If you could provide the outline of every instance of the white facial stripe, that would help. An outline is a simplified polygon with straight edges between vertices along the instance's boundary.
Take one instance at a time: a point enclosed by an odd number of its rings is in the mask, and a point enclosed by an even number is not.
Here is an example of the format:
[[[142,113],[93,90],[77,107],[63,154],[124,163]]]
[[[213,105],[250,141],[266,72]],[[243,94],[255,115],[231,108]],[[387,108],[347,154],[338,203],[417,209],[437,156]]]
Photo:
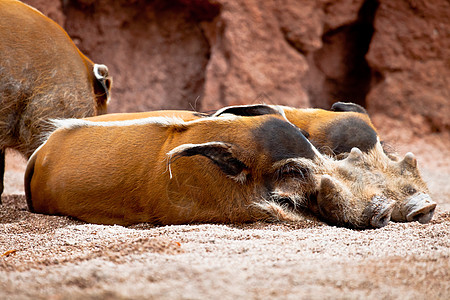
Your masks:
[[[223,116],[222,115],[222,114],[224,111],[229,109],[243,107],[243,106],[248,107],[260,106],[260,104],[256,104],[254,105],[241,105],[227,106],[220,109],[215,112],[212,116],[213,117]],[[234,114],[229,114],[232,115]]]
[[[224,110],[231,109],[229,108],[239,107],[237,106],[226,106],[228,107],[224,107],[216,111],[216,112],[211,116],[216,117],[222,114]]]
[[[299,128],[296,126],[288,120],[285,114],[285,110],[294,110],[295,108],[290,107],[286,106],[276,105],[267,105],[270,107],[279,112],[281,115],[285,120],[285,121],[289,123],[296,128]],[[321,160],[325,160],[325,158],[316,148],[308,139],[305,140],[307,140],[316,156],[317,157]],[[233,115],[229,115],[227,114],[220,115],[222,112],[227,109],[235,107],[241,107],[239,106],[228,106],[230,107],[226,107],[219,110],[214,114],[213,113],[212,117],[219,115],[221,116],[220,117],[224,116],[232,118]],[[313,110],[317,110],[315,109],[310,109]]]
[[[319,162],[316,161],[316,159],[312,160],[307,158],[300,157],[298,158],[290,158],[286,159],[276,162],[273,166],[274,169],[278,169],[285,165],[289,163],[294,163],[300,167],[304,167],[305,168],[314,171],[312,172],[317,172],[320,167]]]
[[[309,140],[307,141],[309,142],[311,146],[313,151],[318,159],[323,160],[325,160],[325,157],[317,150],[315,146],[311,144]]]
[[[278,105],[267,105],[269,106],[278,112],[286,121],[290,123],[290,122],[287,118],[285,114],[285,110],[284,109],[285,107]]]
[[[280,109],[284,111],[293,111],[300,110],[297,108],[288,106],[280,105],[273,105],[272,107],[276,106]],[[314,108],[301,108],[302,111],[315,111],[320,109]]]

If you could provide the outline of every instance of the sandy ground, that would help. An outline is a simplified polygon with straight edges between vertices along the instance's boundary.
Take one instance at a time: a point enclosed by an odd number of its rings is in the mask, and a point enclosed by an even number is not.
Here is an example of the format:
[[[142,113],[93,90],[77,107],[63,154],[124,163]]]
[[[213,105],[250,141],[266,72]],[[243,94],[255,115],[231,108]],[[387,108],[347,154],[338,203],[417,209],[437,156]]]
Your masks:
[[[22,183],[24,160],[8,152],[5,196],[0,207],[0,299],[219,299],[450,299],[450,165],[448,143],[442,140],[424,140],[398,146],[399,152],[414,151],[417,155],[422,174],[429,185],[432,197],[439,205],[431,223],[425,225],[417,223],[392,223],[381,229],[360,231],[334,227],[311,221],[295,224],[269,224],[263,223],[228,225],[211,224],[156,227],[148,224],[140,224],[130,227],[91,225],[65,217],[37,215],[27,212]]]

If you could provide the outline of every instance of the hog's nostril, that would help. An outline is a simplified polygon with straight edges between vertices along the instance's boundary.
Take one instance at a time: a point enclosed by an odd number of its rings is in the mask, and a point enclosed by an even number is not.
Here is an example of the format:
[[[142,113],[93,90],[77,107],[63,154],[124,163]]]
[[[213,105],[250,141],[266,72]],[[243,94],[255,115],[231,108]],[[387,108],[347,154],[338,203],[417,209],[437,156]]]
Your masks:
[[[418,220],[422,218],[426,215],[421,213],[419,214],[418,214],[414,216],[413,216],[412,220],[413,218],[413,221],[420,221]]]
[[[389,216],[382,216],[384,217],[380,218],[379,222],[381,223],[379,224],[384,224],[384,226],[387,225],[388,222],[390,218],[387,217]]]
[[[371,225],[376,228],[380,228],[386,226],[388,223],[390,219],[392,209],[388,209],[383,212],[373,217],[371,221]]]
[[[371,225],[375,228],[380,228],[386,226],[389,222],[390,221],[392,212],[394,208],[394,202],[390,202],[389,204],[384,204],[381,209],[377,209],[378,213],[375,213],[371,220]]]
[[[428,194],[421,193],[416,195],[415,195],[409,199],[405,206],[406,212],[407,212],[406,217],[406,221],[410,222],[413,221],[417,221],[423,224],[430,222],[432,218],[437,204],[430,198]]]
[[[380,228],[386,226],[388,224],[390,217],[386,216],[382,216],[381,218],[376,218],[372,220],[372,226],[376,228]]]
[[[430,222],[434,214],[435,209],[436,207],[436,203],[433,203],[419,210],[415,211],[408,216],[413,221],[417,221],[423,224],[426,224]]]

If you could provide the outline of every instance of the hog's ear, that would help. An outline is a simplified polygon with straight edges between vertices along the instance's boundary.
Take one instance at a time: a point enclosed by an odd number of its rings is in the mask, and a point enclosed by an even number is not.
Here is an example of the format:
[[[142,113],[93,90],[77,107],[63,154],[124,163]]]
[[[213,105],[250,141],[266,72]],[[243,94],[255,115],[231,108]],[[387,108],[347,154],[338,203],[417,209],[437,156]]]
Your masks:
[[[357,104],[349,102],[336,102],[331,106],[331,110],[333,111],[340,112],[356,112],[366,114],[368,114],[365,108]]]
[[[363,159],[363,155],[362,151],[358,148],[357,147],[353,147],[345,160],[351,163],[354,163],[362,160]]]
[[[271,114],[283,115],[283,113],[275,107],[270,106],[262,104],[258,104],[260,105],[242,105],[225,107],[217,111],[213,116],[219,116],[225,114],[230,114],[238,116],[255,116]]]
[[[403,159],[403,160],[400,161],[401,166],[413,168],[417,168],[417,160],[412,152],[408,152]]]
[[[168,152],[167,154],[169,158],[169,164],[178,158],[188,156],[201,155],[206,157],[219,167],[225,174],[238,180],[241,181],[241,176],[247,167],[244,163],[237,158],[234,149],[235,148],[232,144],[221,142],[207,142],[209,143],[197,144],[184,144],[177,147]]]
[[[96,97],[97,105],[99,106],[103,106],[109,103],[110,97],[110,92],[112,84],[112,79],[109,75],[108,69],[106,65],[100,64],[94,64],[93,71],[96,80],[94,84],[94,92]]]

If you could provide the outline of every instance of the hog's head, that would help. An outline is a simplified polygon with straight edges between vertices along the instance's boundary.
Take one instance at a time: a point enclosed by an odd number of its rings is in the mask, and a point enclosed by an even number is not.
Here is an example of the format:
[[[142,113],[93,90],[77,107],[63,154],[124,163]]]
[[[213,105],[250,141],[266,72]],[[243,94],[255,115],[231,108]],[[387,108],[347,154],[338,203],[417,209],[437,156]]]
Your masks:
[[[368,152],[363,154],[363,158],[357,163],[360,168],[365,168],[369,170],[365,181],[369,181],[373,184],[377,184],[383,191],[384,196],[395,201],[395,204],[391,216],[391,220],[399,222],[406,222],[417,221],[424,224],[429,222],[432,218],[435,210],[436,204],[431,198],[426,184],[420,174],[415,156],[411,153],[407,153],[402,159],[398,158],[394,155],[387,156],[383,150],[379,142],[375,147]]]
[[[361,163],[364,158],[363,153],[357,148],[353,148],[347,158],[339,161],[329,161],[327,167],[330,175],[321,175],[320,182],[317,198],[317,205],[321,216],[330,222],[338,225],[356,228],[379,228],[387,225],[391,217],[391,214],[395,204],[393,200],[383,195],[382,185],[379,184],[378,180],[374,180],[378,175],[365,167]]]
[[[379,228],[385,226],[389,222],[394,205],[394,201],[384,196],[382,188],[378,181],[372,181],[367,178],[378,176],[359,163],[363,158],[362,152],[355,147],[345,160],[335,160],[328,157],[318,156],[313,160],[298,159],[290,161],[290,165],[283,162],[281,174],[281,182],[272,194],[272,200],[284,206],[285,209],[296,212],[302,212],[307,211],[318,217],[329,224],[361,229],[368,228]]]
[[[408,152],[403,159],[396,160],[389,160],[385,169],[387,178],[385,189],[385,194],[396,200],[396,204],[391,217],[393,221],[406,222],[417,221],[423,224],[428,223],[432,218],[437,204],[431,198],[426,184],[422,178],[419,171],[416,158],[413,153]]]

